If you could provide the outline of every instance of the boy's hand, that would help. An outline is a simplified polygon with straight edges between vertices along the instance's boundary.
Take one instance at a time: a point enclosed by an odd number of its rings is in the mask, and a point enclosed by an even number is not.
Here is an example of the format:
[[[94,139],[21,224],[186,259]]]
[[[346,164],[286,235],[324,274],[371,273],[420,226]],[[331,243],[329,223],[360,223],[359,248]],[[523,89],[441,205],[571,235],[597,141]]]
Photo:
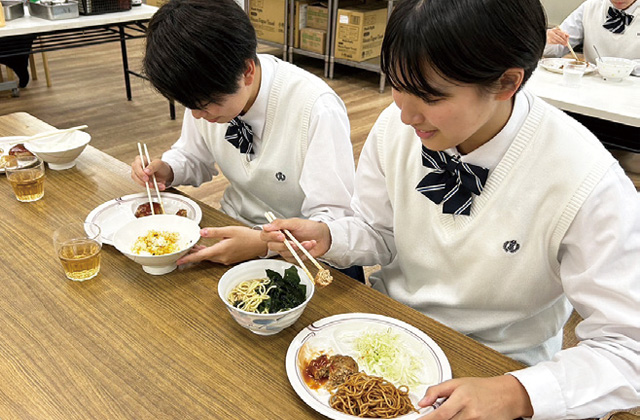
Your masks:
[[[151,162],[147,167],[143,169],[140,158],[141,157],[137,156],[136,157],[131,165],[131,177],[133,181],[142,186],[153,181],[151,175],[155,174],[157,183],[160,190],[164,191],[168,185],[170,185],[173,180],[174,175],[171,166],[163,161],[158,159]]]
[[[525,389],[514,376],[508,374],[502,376],[486,378],[462,378],[449,380],[437,385],[429,387],[423,399],[418,404],[421,408],[434,404],[438,398],[446,398],[442,405],[419,420],[510,420],[522,417],[533,417],[533,409],[528,395]]]
[[[303,219],[295,218],[290,219],[277,219],[270,223],[262,226],[261,239],[267,243],[269,250],[277,252],[289,262],[295,262],[295,260],[284,244],[285,235],[280,231],[285,229],[289,230],[292,234],[313,257],[319,257],[325,254],[329,249],[331,245],[331,236],[329,228],[325,223]],[[306,259],[305,255],[299,251],[299,256],[304,260]],[[293,248],[296,249],[296,245],[290,241]]]
[[[221,264],[228,265],[264,256],[267,254],[267,245],[260,238],[260,232],[243,226],[229,226],[218,228],[205,228],[201,229],[201,237],[218,239],[217,243],[211,246],[196,245],[192,248],[191,252],[177,261],[178,265],[198,262],[206,260]]]

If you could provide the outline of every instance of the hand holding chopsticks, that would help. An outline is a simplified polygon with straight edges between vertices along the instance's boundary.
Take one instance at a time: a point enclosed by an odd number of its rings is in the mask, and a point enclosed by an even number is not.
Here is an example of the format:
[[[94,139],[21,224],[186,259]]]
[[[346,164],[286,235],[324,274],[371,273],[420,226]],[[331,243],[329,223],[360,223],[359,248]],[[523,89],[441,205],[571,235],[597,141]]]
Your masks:
[[[323,287],[331,283],[333,279],[330,273],[330,271],[324,268],[320,264],[301,244],[286,228],[283,232],[293,242],[316,267],[318,270],[315,279],[311,274],[287,239],[285,237],[284,243],[287,248],[292,254],[298,263],[304,270],[311,280],[318,286]],[[268,222],[273,222],[276,218],[273,212],[269,211],[264,214]]]
[[[146,144],[144,144],[144,156],[143,154],[142,147],[140,143],[137,144],[138,147],[141,163],[143,169],[152,162],[151,161]],[[162,197],[161,197],[155,174],[152,174],[152,178],[153,182],[156,192],[161,211],[161,214],[165,214],[165,210],[163,204]],[[150,190],[149,183],[145,183],[147,194],[152,215],[156,215],[155,214],[153,203]],[[145,155],[147,160],[147,165],[145,165]]]

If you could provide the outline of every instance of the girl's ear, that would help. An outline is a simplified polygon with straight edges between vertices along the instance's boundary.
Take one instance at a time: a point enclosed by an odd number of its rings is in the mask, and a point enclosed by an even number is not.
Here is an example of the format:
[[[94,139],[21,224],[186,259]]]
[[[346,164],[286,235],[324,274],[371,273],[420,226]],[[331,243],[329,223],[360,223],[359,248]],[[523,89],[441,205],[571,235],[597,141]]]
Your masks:
[[[518,90],[522,83],[524,78],[524,69],[520,68],[508,68],[502,75],[498,82],[499,84],[499,90],[495,97],[499,100],[507,100],[512,98]]]

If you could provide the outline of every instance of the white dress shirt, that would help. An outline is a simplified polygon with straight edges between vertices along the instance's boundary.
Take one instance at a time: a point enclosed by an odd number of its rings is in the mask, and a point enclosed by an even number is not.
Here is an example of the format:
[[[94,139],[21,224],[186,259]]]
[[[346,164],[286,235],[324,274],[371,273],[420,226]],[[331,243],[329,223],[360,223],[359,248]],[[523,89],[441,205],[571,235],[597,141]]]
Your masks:
[[[640,400],[640,198],[619,164],[610,167],[580,208],[563,238],[557,258],[560,263],[560,276],[564,293],[574,307],[584,319],[575,330],[580,343],[577,347],[557,352],[551,361],[540,362],[529,368],[512,373],[526,387],[535,410],[535,419],[583,418],[595,413],[609,411],[610,407],[629,407]],[[359,161],[353,203],[356,217],[329,222],[333,245],[324,257],[339,266],[389,264],[394,260],[396,249],[393,224],[394,216],[377,147],[369,147],[365,144]],[[498,135],[474,151],[461,157],[461,161],[494,170],[505,154],[528,114],[530,105],[528,92],[519,92],[516,97],[511,119]],[[369,137],[375,138],[380,130],[376,122]]]
[[[355,166],[350,138],[350,127],[345,105],[334,92],[321,94],[311,111],[308,147],[299,182],[305,196],[299,216],[324,221],[345,216],[352,213],[349,205],[353,188]],[[190,185],[197,186],[211,179],[218,171],[215,166],[216,160],[203,141],[190,109],[186,109],[180,138],[161,158],[172,167],[174,174],[173,185]],[[254,103],[241,119],[252,127],[254,157],[261,153],[262,140],[271,90],[275,76],[276,59],[271,55],[259,54],[259,58],[262,74],[259,92]],[[251,224],[261,224],[264,220],[243,220]]]

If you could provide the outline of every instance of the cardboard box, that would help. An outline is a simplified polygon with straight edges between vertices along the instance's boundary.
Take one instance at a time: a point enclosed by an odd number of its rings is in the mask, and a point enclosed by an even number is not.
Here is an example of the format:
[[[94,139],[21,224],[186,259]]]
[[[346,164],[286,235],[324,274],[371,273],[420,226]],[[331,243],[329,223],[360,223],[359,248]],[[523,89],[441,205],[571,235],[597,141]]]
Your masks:
[[[381,8],[381,4],[373,4],[361,6],[339,9],[336,25],[335,54],[335,58],[342,59],[346,59],[358,62],[364,61],[379,56],[384,35],[386,29],[387,15],[387,7]]]
[[[313,0],[296,0],[294,3],[294,39],[293,44],[294,48],[300,48],[300,29],[305,28],[306,26],[307,10],[307,6],[313,2]]]
[[[167,3],[168,3],[169,0],[146,0],[146,4],[149,5],[157,7],[160,7]]]
[[[285,10],[286,0],[251,0],[249,3],[249,10],[247,11],[250,19],[255,29],[256,33],[258,39],[284,44]]]
[[[326,41],[327,31],[325,30],[310,28],[307,27],[300,30],[300,48],[309,51],[315,52],[321,54],[325,54],[326,50]]]
[[[324,30],[328,28],[329,13],[328,9],[327,4],[318,3],[314,3],[307,6],[306,11],[306,27]]]

